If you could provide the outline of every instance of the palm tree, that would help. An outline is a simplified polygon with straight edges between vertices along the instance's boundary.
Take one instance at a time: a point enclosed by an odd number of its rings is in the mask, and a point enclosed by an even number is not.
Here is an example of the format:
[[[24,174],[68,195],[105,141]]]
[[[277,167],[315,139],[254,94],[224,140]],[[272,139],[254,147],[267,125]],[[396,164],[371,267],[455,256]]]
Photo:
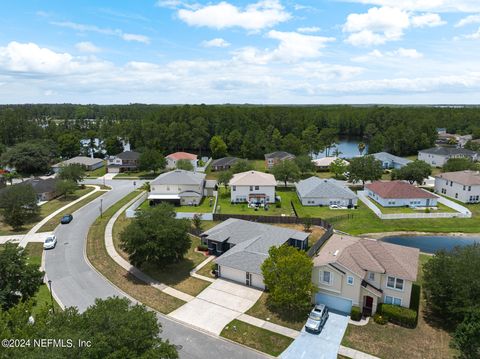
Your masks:
[[[338,157],[343,153],[337,148],[339,147],[335,147],[334,152],[333,150],[333,155],[334,157]]]
[[[358,149],[360,153],[360,155],[362,155],[364,151],[366,148],[366,147],[365,143],[361,142],[358,145]]]

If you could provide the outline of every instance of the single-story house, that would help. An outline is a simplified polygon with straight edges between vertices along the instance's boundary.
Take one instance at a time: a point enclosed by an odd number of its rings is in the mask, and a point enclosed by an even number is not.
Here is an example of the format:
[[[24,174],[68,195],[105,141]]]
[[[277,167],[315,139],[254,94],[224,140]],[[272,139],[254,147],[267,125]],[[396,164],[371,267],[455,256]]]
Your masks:
[[[40,202],[49,201],[59,196],[59,194],[56,187],[59,180],[56,178],[49,178],[45,179],[37,178],[31,178],[19,183],[12,185],[15,186],[31,186],[35,192],[37,196],[37,200]],[[9,187],[4,187],[0,189],[0,193],[5,190]]]
[[[377,160],[381,161],[382,163],[382,167],[385,169],[399,169],[403,167],[413,161],[397,156],[396,156],[386,152],[378,152],[380,153],[375,153],[371,155]]]
[[[229,170],[239,159],[235,157],[222,157],[224,158],[217,159],[212,161],[210,166],[212,171],[218,171]]]
[[[150,202],[152,204],[163,202],[168,202],[177,205],[199,205],[204,197],[208,192],[205,187],[205,174],[182,170],[173,170],[173,171],[162,173],[157,178],[150,182],[150,191],[147,198]]]
[[[209,253],[219,257],[214,260],[218,266],[217,272],[219,277],[223,278],[261,289],[265,289],[261,267],[262,264],[267,257],[269,249],[274,246],[290,245],[300,249],[305,250],[308,246],[309,234],[304,232],[286,228],[254,222],[231,218],[206,231],[200,235],[202,243],[208,246]]]
[[[432,166],[437,167],[442,167],[449,159],[454,158],[468,158],[474,161],[478,161],[478,153],[474,151],[462,148],[444,147],[435,147],[433,148],[426,149],[418,151],[418,159],[424,161]]]
[[[295,184],[297,194],[302,205],[307,206],[320,206],[337,205],[351,208],[357,205],[357,201],[358,199],[355,193],[342,183],[334,179],[321,179],[315,176],[313,176],[307,179],[302,180]]]
[[[458,200],[464,203],[480,203],[480,173],[477,171],[464,170],[466,171],[448,172],[435,176],[435,192]]]
[[[237,202],[271,203],[275,203],[275,189],[277,182],[274,176],[271,174],[252,170],[250,171],[234,174],[229,183],[231,195],[231,202],[239,203]]]
[[[135,151],[125,151],[114,156],[110,156],[107,161],[107,172],[112,173],[118,173],[128,171],[134,171],[138,169],[140,153]]]
[[[437,206],[437,196],[427,191],[403,181],[377,181],[365,185],[365,188],[369,197],[373,199],[384,207],[432,207]]]
[[[265,156],[265,164],[266,168],[271,168],[275,165],[282,161],[295,159],[295,155],[292,154],[284,151],[277,151],[263,155]]]
[[[104,162],[103,159],[87,157],[85,156],[79,156],[63,161],[52,166],[53,172],[58,173],[62,167],[72,164],[77,164],[83,166],[87,171],[91,171],[95,170],[104,166]]]
[[[197,155],[185,152],[176,152],[166,156],[167,163],[166,167],[169,169],[175,169],[177,166],[177,162],[180,160],[184,160],[189,161],[192,165],[194,170],[196,170],[198,163],[198,157]]]
[[[313,259],[314,267],[312,273],[312,281],[319,289],[313,299],[316,304],[326,304],[329,308],[350,314],[352,305],[360,307],[364,315],[370,315],[376,312],[378,304],[384,303],[397,305],[408,308],[410,304],[412,285],[417,279],[419,258],[419,249],[397,245],[369,239],[361,239],[356,237],[335,233],[322,247],[318,253]]]
[[[345,160],[338,157],[332,156],[328,156],[330,157],[325,157],[317,159],[312,160],[312,162],[315,166],[317,170],[320,170],[325,171],[329,170],[332,163],[338,159],[340,159],[344,165],[349,165],[349,162]]]

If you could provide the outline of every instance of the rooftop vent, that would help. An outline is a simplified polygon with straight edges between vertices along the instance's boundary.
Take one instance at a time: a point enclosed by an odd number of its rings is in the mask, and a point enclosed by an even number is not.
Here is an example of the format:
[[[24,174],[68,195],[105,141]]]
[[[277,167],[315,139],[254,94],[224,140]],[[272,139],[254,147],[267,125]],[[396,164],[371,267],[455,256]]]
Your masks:
[[[333,254],[335,256],[337,256],[339,252],[338,248]]]

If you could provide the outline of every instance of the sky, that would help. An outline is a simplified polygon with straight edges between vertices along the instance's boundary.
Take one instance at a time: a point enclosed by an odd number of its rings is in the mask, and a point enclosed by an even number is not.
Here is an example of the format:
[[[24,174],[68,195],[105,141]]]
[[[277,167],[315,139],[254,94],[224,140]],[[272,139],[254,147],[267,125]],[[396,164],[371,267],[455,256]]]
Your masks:
[[[1,3],[0,42],[0,103],[77,103],[122,104],[126,103],[197,104],[251,103],[256,104],[480,104],[480,0],[191,0],[142,0],[102,1],[20,0]]]

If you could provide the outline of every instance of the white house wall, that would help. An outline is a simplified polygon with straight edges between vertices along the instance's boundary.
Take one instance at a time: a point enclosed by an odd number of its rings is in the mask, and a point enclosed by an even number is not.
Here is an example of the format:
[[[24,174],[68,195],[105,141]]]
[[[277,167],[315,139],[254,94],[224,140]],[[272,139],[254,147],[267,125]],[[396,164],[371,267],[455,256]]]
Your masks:
[[[231,192],[231,202],[247,202],[250,194],[266,194],[267,203],[275,203],[275,186],[259,186],[259,190],[255,190],[255,186],[238,186],[231,186],[230,190]],[[251,190],[249,189],[252,187],[254,188]]]
[[[480,185],[472,186],[466,186],[441,178],[435,178],[435,192],[446,196],[452,198],[456,199],[464,203],[475,203],[480,202]]]

